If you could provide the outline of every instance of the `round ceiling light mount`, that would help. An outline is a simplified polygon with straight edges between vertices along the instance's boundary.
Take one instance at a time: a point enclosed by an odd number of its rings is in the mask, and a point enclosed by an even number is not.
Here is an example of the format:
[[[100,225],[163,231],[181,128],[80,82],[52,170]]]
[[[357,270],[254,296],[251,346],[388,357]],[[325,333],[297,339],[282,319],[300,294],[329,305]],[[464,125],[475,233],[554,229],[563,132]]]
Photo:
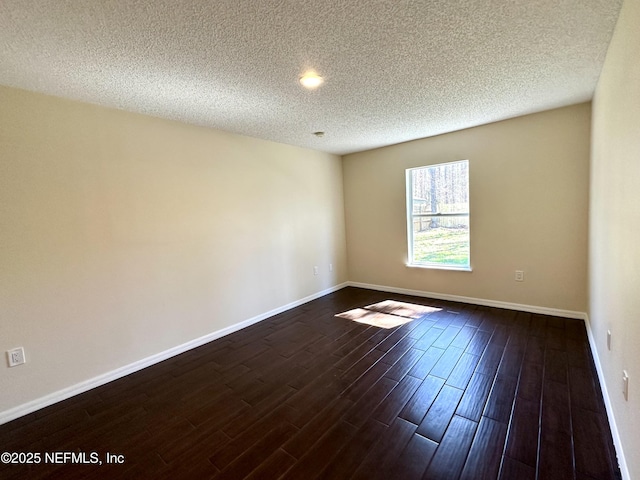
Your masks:
[[[309,71],[299,78],[301,85],[310,90],[313,90],[319,87],[325,80],[314,71]]]

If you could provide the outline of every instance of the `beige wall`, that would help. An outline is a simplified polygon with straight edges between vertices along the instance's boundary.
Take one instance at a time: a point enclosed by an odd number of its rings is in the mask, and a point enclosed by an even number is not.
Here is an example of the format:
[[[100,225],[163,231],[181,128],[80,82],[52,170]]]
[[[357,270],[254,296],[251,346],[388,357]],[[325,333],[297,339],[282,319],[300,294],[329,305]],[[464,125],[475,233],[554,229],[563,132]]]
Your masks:
[[[640,349],[640,29],[637,24],[640,17],[640,0],[625,0],[594,97],[592,141],[590,227],[590,320],[631,478],[640,478]],[[622,370],[627,369],[630,378],[629,400],[625,401],[622,394]],[[612,331],[612,349],[608,350],[606,344],[606,330]]]
[[[24,345],[28,364],[10,369],[3,358],[0,368],[0,412],[181,344],[344,282],[346,275],[341,159],[337,156],[15,90],[0,87],[0,351]],[[319,275],[313,276],[313,265],[319,266]]]
[[[581,104],[434,137],[350,155],[343,158],[349,280],[356,282],[544,307],[585,312],[587,305],[587,237],[590,113],[590,104]],[[471,253],[472,272],[450,271],[407,267],[407,246],[405,192],[405,169],[464,159],[470,160]],[[514,281],[514,270],[525,270],[525,282]]]

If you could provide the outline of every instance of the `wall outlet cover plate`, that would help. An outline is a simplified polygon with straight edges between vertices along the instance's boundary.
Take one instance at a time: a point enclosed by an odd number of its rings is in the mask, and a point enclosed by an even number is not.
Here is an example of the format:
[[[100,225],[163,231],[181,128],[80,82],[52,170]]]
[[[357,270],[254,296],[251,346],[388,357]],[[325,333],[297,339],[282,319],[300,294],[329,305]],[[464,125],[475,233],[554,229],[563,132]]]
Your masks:
[[[23,346],[18,348],[7,351],[7,354],[9,367],[17,366],[25,363],[25,356]]]

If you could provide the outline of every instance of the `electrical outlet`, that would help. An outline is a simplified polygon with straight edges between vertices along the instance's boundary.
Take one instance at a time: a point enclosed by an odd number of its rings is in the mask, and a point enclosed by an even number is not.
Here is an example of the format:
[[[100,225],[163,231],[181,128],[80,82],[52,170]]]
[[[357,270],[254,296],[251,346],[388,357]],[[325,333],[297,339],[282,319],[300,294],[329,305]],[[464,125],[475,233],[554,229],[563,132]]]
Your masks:
[[[611,350],[611,330],[607,330],[607,346],[608,350]]]
[[[623,383],[623,395],[625,400],[628,401],[629,387],[629,379],[628,374],[626,370],[623,370],[623,377],[622,375]]]
[[[515,270],[515,281],[523,282],[524,280],[524,271]]]
[[[318,275],[319,272],[318,267],[319,266],[314,266],[313,269],[314,275]]]
[[[329,267],[329,271],[332,272],[333,270],[333,266],[330,262]]]
[[[7,351],[8,363],[9,367],[17,366],[25,363],[25,355],[23,347],[18,348]]]

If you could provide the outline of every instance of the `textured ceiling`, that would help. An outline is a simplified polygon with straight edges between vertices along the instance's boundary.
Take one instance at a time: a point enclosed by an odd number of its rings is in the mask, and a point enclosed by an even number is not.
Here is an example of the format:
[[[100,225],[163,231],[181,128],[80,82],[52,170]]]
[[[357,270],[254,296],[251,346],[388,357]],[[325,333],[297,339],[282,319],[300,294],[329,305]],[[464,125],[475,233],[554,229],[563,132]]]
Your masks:
[[[425,137],[591,99],[622,0],[326,0],[321,2],[301,0],[143,0],[0,0],[0,84],[201,125],[339,154],[348,153]],[[325,85],[314,91],[304,90],[296,80],[310,67],[325,77]],[[326,131],[324,138],[312,136],[313,131]]]

